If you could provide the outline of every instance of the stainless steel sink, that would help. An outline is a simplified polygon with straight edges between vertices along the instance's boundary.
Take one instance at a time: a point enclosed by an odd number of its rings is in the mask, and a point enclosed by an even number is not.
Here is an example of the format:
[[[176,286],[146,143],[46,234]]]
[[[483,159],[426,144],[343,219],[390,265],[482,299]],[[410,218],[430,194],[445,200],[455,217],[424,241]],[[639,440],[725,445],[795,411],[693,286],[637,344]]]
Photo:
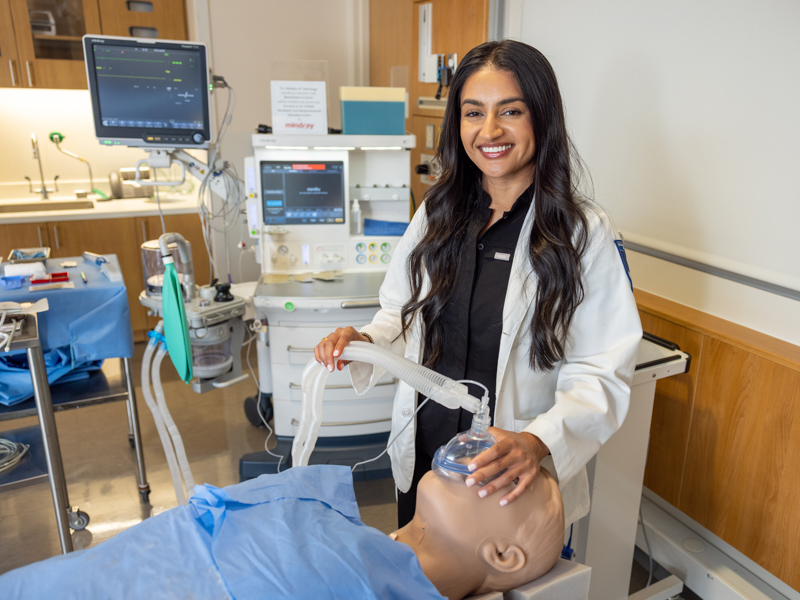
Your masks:
[[[69,210],[90,209],[94,208],[94,201],[81,199],[64,201],[52,200],[43,200],[32,202],[12,202],[4,203],[0,200],[0,213],[27,212],[37,212],[48,211]]]

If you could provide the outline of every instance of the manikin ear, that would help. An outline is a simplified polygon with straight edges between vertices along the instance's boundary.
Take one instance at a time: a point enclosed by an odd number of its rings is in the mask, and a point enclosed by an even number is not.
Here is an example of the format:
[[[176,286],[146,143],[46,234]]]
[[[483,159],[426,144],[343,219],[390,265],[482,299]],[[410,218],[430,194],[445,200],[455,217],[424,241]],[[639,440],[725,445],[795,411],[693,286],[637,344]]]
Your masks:
[[[508,574],[516,572],[523,568],[527,562],[527,557],[523,549],[511,540],[500,536],[490,536],[483,541],[479,551],[481,557],[487,566],[499,573]]]

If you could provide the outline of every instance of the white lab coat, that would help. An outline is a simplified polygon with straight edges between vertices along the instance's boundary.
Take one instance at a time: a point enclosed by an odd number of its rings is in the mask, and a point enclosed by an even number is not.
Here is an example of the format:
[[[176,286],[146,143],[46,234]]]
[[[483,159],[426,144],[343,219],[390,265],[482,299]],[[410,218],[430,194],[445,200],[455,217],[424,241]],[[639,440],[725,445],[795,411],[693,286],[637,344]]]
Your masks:
[[[642,331],[637,309],[628,278],[614,241],[617,236],[609,217],[598,208],[587,211],[589,243],[582,260],[584,299],[575,312],[565,346],[565,358],[550,372],[535,371],[529,366],[530,328],[536,284],[526,246],[534,216],[532,203],[518,241],[503,309],[503,327],[498,360],[494,425],[505,430],[530,432],[540,438],[552,452],[542,464],[558,478],[564,502],[566,524],[573,523],[589,512],[589,492],[585,465],[619,427],[627,414],[630,398],[630,385]],[[426,224],[424,202],[396,249],[380,293],[381,309],[364,331],[371,335],[375,343],[419,363],[422,356],[421,320],[415,317],[409,339],[396,339],[401,329],[400,310],[410,296],[406,266],[408,254],[417,243]],[[415,425],[411,425],[402,432],[389,450],[395,482],[400,491],[409,491],[414,469]],[[415,391],[406,382],[400,382],[394,400],[391,439],[406,425],[415,408]],[[364,363],[352,363],[349,368],[356,393],[362,394],[384,374],[383,370]]]

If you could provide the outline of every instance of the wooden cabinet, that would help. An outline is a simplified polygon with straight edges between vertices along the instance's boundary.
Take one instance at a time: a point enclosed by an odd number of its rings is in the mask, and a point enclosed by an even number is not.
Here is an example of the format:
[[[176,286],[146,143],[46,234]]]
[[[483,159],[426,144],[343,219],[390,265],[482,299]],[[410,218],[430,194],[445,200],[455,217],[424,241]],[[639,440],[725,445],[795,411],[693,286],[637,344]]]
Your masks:
[[[145,314],[139,310],[138,296],[143,288],[142,273],[133,217],[120,219],[96,219],[76,221],[47,222],[52,257],[64,257],[81,256],[83,252],[88,251],[98,254],[116,254],[125,282],[130,310],[131,324],[136,341],[144,339],[143,332],[146,326]]]
[[[46,224],[28,223],[21,224],[0,224],[0,260],[4,260],[8,257],[11,250],[17,248],[31,248],[49,246],[49,239]]]
[[[39,223],[0,224],[0,259],[5,259],[13,248],[50,246],[52,258],[77,257],[88,251],[98,254],[115,254],[119,261],[127,291],[134,341],[146,341],[146,333],[155,326],[157,321],[147,316],[147,310],[139,303],[139,295],[144,288],[143,271],[141,260],[141,246],[145,241],[158,238],[163,233],[159,216],[102,219],[93,219]],[[195,213],[164,215],[164,222],[167,232],[178,232],[191,244],[196,284],[207,285],[211,280],[209,260],[205,245],[199,216]]]
[[[86,34],[99,34],[170,39],[184,39],[188,38],[184,0],[161,0],[128,2],[120,0],[51,0],[47,3],[40,0],[0,0],[0,87],[75,89],[86,89],[87,85],[81,37]]]
[[[182,40],[188,39],[188,33],[184,0],[156,0],[132,2],[128,2],[121,0],[98,0],[101,20],[102,34],[107,35],[138,37],[153,37],[161,39]]]
[[[8,4],[8,0],[0,0],[0,87],[14,87],[21,85],[18,59],[14,29],[11,19],[10,5]]]
[[[10,8],[10,24],[15,42],[18,61],[16,69],[11,69],[15,86],[26,88],[87,88],[81,40],[85,33],[100,33],[100,18],[96,0],[62,0],[58,2],[40,3],[35,0],[0,0],[0,4]]]

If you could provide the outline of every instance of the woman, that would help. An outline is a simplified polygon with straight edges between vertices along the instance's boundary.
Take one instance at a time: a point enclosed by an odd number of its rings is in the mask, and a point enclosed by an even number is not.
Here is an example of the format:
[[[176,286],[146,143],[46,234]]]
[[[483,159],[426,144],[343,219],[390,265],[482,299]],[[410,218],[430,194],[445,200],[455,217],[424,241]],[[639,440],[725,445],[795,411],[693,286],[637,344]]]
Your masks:
[[[496,444],[474,460],[468,486],[504,472],[478,492],[485,497],[516,479],[516,488],[498,500],[502,505],[513,501],[531,482],[549,454],[564,497],[567,524],[588,513],[588,486],[584,466],[621,424],[628,410],[629,390],[641,329],[627,273],[608,217],[578,192],[578,179],[572,168],[579,164],[567,134],[560,94],[553,69],[541,53],[522,42],[507,40],[479,45],[465,56],[452,81],[437,154],[441,167],[441,178],[430,189],[397,248],[380,293],[381,310],[360,333],[351,327],[336,329],[315,348],[316,359],[331,370],[344,364],[336,359],[351,340],[371,341],[455,379],[478,381],[489,389]],[[417,413],[415,425],[401,433],[390,449],[395,480],[399,489],[398,512],[401,527],[413,516],[417,482],[429,470],[434,451],[470,425],[471,416],[429,402]],[[393,406],[393,436],[410,418],[416,403],[414,391],[401,382]],[[383,374],[369,364],[353,363],[350,369],[355,391],[362,393]],[[482,389],[471,385],[472,394],[481,397]]]

